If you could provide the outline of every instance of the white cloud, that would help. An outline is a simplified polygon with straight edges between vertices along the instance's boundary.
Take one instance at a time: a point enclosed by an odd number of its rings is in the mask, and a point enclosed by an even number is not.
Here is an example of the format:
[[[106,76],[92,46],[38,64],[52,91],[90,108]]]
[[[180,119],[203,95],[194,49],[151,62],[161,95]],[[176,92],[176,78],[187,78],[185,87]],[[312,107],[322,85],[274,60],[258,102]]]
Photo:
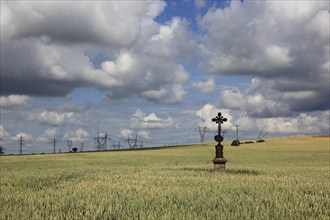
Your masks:
[[[0,125],[0,139],[1,143],[10,137],[10,135],[5,129],[3,125]]]
[[[318,134],[328,134],[329,130],[329,111],[325,111],[320,114],[310,114],[302,113],[297,117],[278,117],[263,119],[256,119],[256,125],[260,128],[264,128],[268,132],[272,133],[289,135],[292,134],[301,134],[305,135]]]
[[[34,140],[32,136],[29,134],[21,132],[16,134],[17,135],[11,136],[11,134],[10,133],[6,131],[3,125],[0,125],[0,146],[4,147],[8,150],[10,150],[10,147],[7,148],[7,146],[19,146],[18,144],[21,137],[22,137],[24,146],[31,146],[31,144]]]
[[[244,113],[241,113],[238,118],[239,119],[235,120],[235,125],[239,125],[239,130],[242,131],[248,131],[252,132],[264,129],[264,127],[263,127],[258,124],[260,126],[257,126],[256,118],[250,117]]]
[[[32,99],[28,96],[24,95],[11,95],[7,96],[1,96],[0,99],[0,106],[4,108],[19,107],[27,107],[29,104],[31,100]]]
[[[195,0],[195,5],[197,8],[201,8],[205,6],[206,4],[205,0]]]
[[[133,138],[137,134],[143,138],[157,138],[151,129],[164,128],[161,139],[168,141],[168,136],[184,139],[190,135],[181,135],[178,131],[191,129],[192,117],[197,116],[211,129],[216,129],[216,124],[210,120],[220,111],[230,120],[222,125],[224,129],[234,129],[234,124],[240,124],[240,131],[247,133],[265,128],[284,135],[288,132],[311,133],[328,131],[328,118],[325,109],[329,109],[329,8],[327,2],[270,2],[246,1],[233,1],[224,9],[216,9],[218,4],[207,4],[209,11],[198,16],[201,25],[197,28],[194,19],[175,17],[164,23],[156,23],[169,15],[156,17],[165,9],[166,1],[138,1],[133,3],[108,1],[93,3],[46,2],[38,3],[4,1],[1,5],[1,80],[1,105],[12,109],[4,109],[1,116],[3,125],[12,133],[14,129],[41,134],[46,126],[66,126],[65,131],[49,129],[37,140],[49,145],[52,139],[64,133],[65,138],[77,139],[85,136],[85,128],[97,130],[118,131],[118,127],[127,128],[119,132],[125,140],[128,134]],[[197,112],[195,107],[209,102],[211,97],[204,96],[205,101],[195,96],[196,90],[207,95],[215,91],[215,80],[208,76],[197,76],[198,72],[212,72],[218,75],[245,75],[244,79],[224,77],[224,88],[234,84],[239,88],[224,89],[220,94],[220,102],[203,106]],[[139,98],[131,103],[105,100],[101,105],[61,105],[62,99],[41,99],[47,97],[67,96],[73,90],[72,98],[64,101],[75,103],[79,100],[95,98],[107,94],[107,98],[128,100],[134,98]],[[138,107],[150,104],[146,109],[151,109],[148,113],[136,111],[134,117],[128,116],[128,123],[123,119]],[[17,146],[17,139],[0,127],[0,132]],[[242,90],[235,81],[244,83],[251,77],[251,85]],[[92,94],[80,93],[80,88],[87,87],[99,92]],[[198,60],[202,69],[189,76],[188,70],[197,68]],[[48,102],[51,106],[35,113],[35,109],[42,109]],[[24,113],[24,107],[31,107],[31,113]],[[180,108],[162,104],[177,104],[181,102]],[[205,1],[195,1],[197,5],[203,7]],[[140,98],[150,100],[156,104],[143,102]],[[166,109],[166,114],[159,113],[158,108]],[[206,8],[197,8],[196,13],[203,12]],[[303,119],[310,124],[302,124]],[[28,116],[26,121],[22,120],[24,116]],[[187,117],[188,110],[193,112]],[[16,119],[17,125],[11,126]],[[300,65],[296,66],[304,55]],[[189,1],[193,8],[193,1]],[[194,93],[186,95],[188,91]]]
[[[209,129],[213,130],[217,129],[217,125],[210,120],[216,116],[219,111],[229,120],[222,125],[223,130],[232,131],[231,136],[235,130],[235,125],[239,125],[239,135],[244,138],[257,136],[258,132],[262,130],[271,136],[278,135],[286,136],[295,135],[325,135],[329,133],[329,123],[330,111],[317,111],[309,113],[301,113],[296,116],[295,115],[291,116],[289,115],[285,117],[276,116],[261,118],[248,115],[245,111],[239,111],[234,113],[227,109],[219,109],[208,103],[196,112],[196,116],[202,119],[203,123],[198,124],[201,126],[207,126]]]
[[[80,128],[76,130],[77,131],[68,132],[64,134],[63,140],[72,140],[72,142],[82,142],[88,139],[90,136],[84,129]]]
[[[132,42],[136,37],[139,32],[139,19],[147,8],[148,3],[143,1],[127,2],[128,1],[108,2],[67,2],[6,2],[2,4],[5,19],[1,23],[3,30],[8,30],[8,32],[2,34],[2,37],[38,37],[42,35],[52,38],[64,41],[83,42],[95,42],[105,44],[126,45]],[[15,28],[11,27],[15,23]],[[161,12],[160,8],[157,12]],[[157,15],[153,13],[149,15]],[[154,6],[158,3],[153,3]]]
[[[162,13],[166,6],[166,2],[164,1],[156,0],[158,1],[150,1],[148,6],[148,10],[147,14],[148,16],[153,18]]]
[[[285,117],[280,116],[276,116],[260,118],[248,115],[246,112],[240,111],[240,113],[236,115],[231,123],[239,125],[239,130],[241,134],[250,136],[255,134],[262,130],[270,134],[271,136],[276,135],[284,135],[288,136],[293,135],[317,135],[328,134],[330,129],[329,125],[329,121],[330,111],[317,111],[309,113],[300,113],[296,116],[297,115],[288,115]]]
[[[165,97],[167,93],[167,90],[165,88],[161,88],[158,90],[150,90],[142,92],[142,96],[147,98],[147,99],[156,101],[161,100],[161,98]]]
[[[174,84],[172,87],[171,94],[172,92],[172,97],[171,95],[168,99],[167,98],[164,102],[168,104],[176,104],[182,101],[186,94],[186,92],[184,90],[182,85],[180,84]]]
[[[171,25],[167,26],[161,26],[158,34],[153,35],[150,40],[153,41],[161,41],[166,44],[167,43],[168,43],[172,40],[174,36],[173,32],[175,28],[177,28],[179,20],[177,18],[173,20]]]
[[[211,72],[219,74],[258,74],[271,72],[274,68],[281,69],[291,67],[294,60],[290,53],[289,49],[283,46],[272,39],[279,33],[273,33],[279,29],[275,29],[282,27],[278,24],[275,26],[270,24],[276,15],[275,13],[271,13],[271,3],[260,4],[260,3],[247,1],[243,3],[238,2],[231,2],[231,6],[225,9],[209,10],[207,14],[200,20],[201,27],[206,29],[209,34],[205,36],[207,49],[209,56],[205,58],[205,67]]]
[[[134,139],[136,134],[138,139],[147,140],[151,139],[150,134],[150,132],[148,131],[143,131],[145,130],[139,131],[136,132],[138,133],[134,133],[133,130],[129,129],[122,129],[120,132],[119,136],[118,137],[122,139],[126,139],[125,140],[129,137]]]
[[[192,35],[188,31],[188,22],[183,19],[178,17],[174,17],[166,24],[160,26],[157,32],[150,38],[145,46],[144,52],[149,54],[153,56],[159,56],[165,59],[180,59],[184,55],[186,56],[193,53],[197,48],[198,46]]]
[[[130,129],[123,129],[120,131],[119,138],[127,139],[128,137],[132,137],[133,135],[133,131]]]
[[[211,94],[215,91],[216,83],[215,85],[215,80],[213,78],[209,78],[206,82],[200,81],[196,82],[192,82],[192,84],[193,88],[194,88],[200,92],[204,94]]]
[[[33,137],[29,134],[23,133],[22,132],[17,134],[13,137],[11,137],[12,141],[15,142],[13,141],[17,141],[21,138],[19,137],[22,137],[25,144],[27,142],[31,142],[33,141]]]
[[[45,124],[53,126],[61,126],[65,124],[81,124],[81,122],[77,115],[75,113],[71,112],[59,113],[55,111],[43,111],[43,112],[36,114],[32,114],[28,115],[28,120],[32,121],[36,121],[42,124]]]
[[[150,134],[150,132],[148,131],[138,131],[138,133],[137,134],[140,139],[145,140],[151,139]]]
[[[287,48],[281,47],[277,45],[269,45],[265,50],[266,59],[268,59],[270,67],[268,68],[286,67],[290,67],[291,63],[295,60],[289,55],[289,51]]]
[[[222,95],[222,102],[226,102],[227,108],[244,108],[243,105],[247,106],[246,110],[262,115],[276,114],[274,116],[285,115],[288,111],[323,110],[328,109],[329,93],[328,77],[329,73],[327,65],[329,61],[329,4],[323,1],[314,2],[302,1],[287,1],[283,2],[273,1],[262,2],[252,1],[232,1],[229,7],[222,9],[210,9],[200,20],[199,24],[206,32],[200,47],[204,51],[201,65],[206,71],[221,75],[248,75],[258,82],[258,88],[256,82],[252,82],[250,90],[241,93],[226,91]],[[252,108],[257,105],[257,109]]]
[[[138,108],[129,121],[130,125],[131,128],[136,129],[150,129],[165,128],[173,126],[174,122],[172,118],[170,117],[169,117],[166,119],[162,119],[160,118],[154,113],[147,114],[143,112],[139,109]]]
[[[216,117],[218,114],[218,112],[221,112],[224,117],[227,118],[227,122],[224,122],[222,126],[223,129],[227,129],[232,130],[233,128],[232,120],[233,122],[232,116],[230,110],[226,109],[219,109],[217,108],[213,105],[208,103],[208,104],[205,105],[199,110],[195,113],[203,122],[201,125],[201,126],[205,126],[212,130],[216,130],[217,128],[217,124],[214,122],[212,122],[212,118]]]
[[[36,142],[39,143],[51,143],[51,142],[55,137],[56,139],[56,137],[58,133],[56,128],[52,128],[45,130],[44,134],[43,134],[36,139]]]
[[[4,3],[1,15],[2,21],[1,44],[4,49],[1,52],[3,79],[6,83],[3,88],[4,94],[15,93],[43,96],[65,96],[75,88],[82,87],[93,87],[108,92],[107,97],[113,99],[125,99],[137,96],[144,97],[153,101],[167,103],[177,103],[183,99],[184,93],[182,85],[188,80],[189,75],[178,61],[197,49],[197,44],[188,31],[188,22],[178,17],[163,25],[156,23],[153,19],[164,10],[166,3],[162,1],[145,1],[125,2],[99,2],[95,3],[87,2],[74,3],[68,2],[43,2],[39,4],[31,2]],[[94,59],[101,54],[96,65]]]
[[[275,80],[268,80],[259,77],[255,77],[251,81],[250,87],[243,91],[236,88],[228,89],[222,91],[220,97],[220,104],[225,108],[240,110],[246,113],[250,116],[257,117],[274,117],[299,115],[299,112],[305,111],[305,112],[321,110],[322,111],[328,109],[329,97],[328,93],[330,88],[323,88],[317,91],[318,87],[314,83],[306,82],[297,82],[295,79],[295,84],[289,83],[286,78],[282,78],[280,77]],[[325,81],[319,84],[319,87],[325,86]]]

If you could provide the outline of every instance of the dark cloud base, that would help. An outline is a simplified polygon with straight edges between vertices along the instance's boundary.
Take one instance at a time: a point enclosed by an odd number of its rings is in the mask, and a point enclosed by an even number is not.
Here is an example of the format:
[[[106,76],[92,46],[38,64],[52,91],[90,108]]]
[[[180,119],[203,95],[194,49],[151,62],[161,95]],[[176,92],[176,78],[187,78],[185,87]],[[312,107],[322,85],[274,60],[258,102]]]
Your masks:
[[[73,89],[72,83],[70,83],[63,81],[51,81],[47,79],[42,80],[40,79],[36,80],[35,78],[30,79],[26,78],[22,79],[13,78],[6,76],[1,76],[1,95],[9,95],[13,94],[24,95],[29,95],[39,97],[63,97],[69,94]]]

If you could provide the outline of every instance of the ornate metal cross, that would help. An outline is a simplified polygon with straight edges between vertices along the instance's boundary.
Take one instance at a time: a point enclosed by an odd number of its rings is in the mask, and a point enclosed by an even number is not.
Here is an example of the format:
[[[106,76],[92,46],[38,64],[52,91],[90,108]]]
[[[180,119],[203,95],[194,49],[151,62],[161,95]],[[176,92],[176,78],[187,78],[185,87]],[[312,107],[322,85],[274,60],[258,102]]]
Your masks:
[[[212,118],[212,121],[217,123],[218,125],[218,135],[217,135],[214,137],[215,141],[216,141],[220,143],[222,140],[223,142],[223,136],[221,134],[221,124],[224,124],[222,123],[227,121],[227,118],[224,118],[221,113],[220,111],[217,116],[214,118]]]
[[[221,125],[228,120],[226,119],[228,118],[224,118],[221,113],[220,111],[217,116],[214,118],[212,118],[212,121],[218,124],[218,133],[214,138],[218,143],[215,148],[216,148],[216,155],[214,161],[214,163],[217,158],[221,158],[224,159],[223,154],[223,145],[222,147],[221,143],[223,140],[223,136],[221,134]]]

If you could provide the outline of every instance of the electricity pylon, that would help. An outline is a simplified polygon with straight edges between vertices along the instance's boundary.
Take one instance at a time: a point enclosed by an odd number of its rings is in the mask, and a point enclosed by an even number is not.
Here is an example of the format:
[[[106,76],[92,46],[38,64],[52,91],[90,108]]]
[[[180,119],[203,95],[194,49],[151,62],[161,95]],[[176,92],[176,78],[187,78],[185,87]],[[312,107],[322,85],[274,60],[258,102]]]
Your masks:
[[[206,132],[210,130],[206,127],[208,126],[203,126],[203,127],[198,125],[197,128],[195,128],[196,131],[198,128],[199,135],[200,133],[200,143],[204,143],[204,139],[205,135]]]
[[[143,141],[139,140],[138,139],[136,134],[135,139],[131,139],[128,134],[127,143],[128,141],[129,146],[131,149],[134,148],[138,148],[138,147],[142,148],[143,146]]]
[[[239,125],[235,125],[236,127],[236,140],[239,140],[238,135],[238,131]]]
[[[107,150],[107,140],[111,140],[112,139],[108,137],[107,133],[105,133],[105,136],[99,136],[99,133],[97,133],[97,137],[94,138],[94,142],[96,143],[96,147],[98,151],[102,149],[103,150]]]
[[[20,135],[19,139],[18,143],[19,142],[20,149],[19,150],[19,155],[22,155],[23,154],[23,150],[22,147],[24,144],[23,140],[24,142],[22,135]]]
[[[114,150],[116,149],[120,149],[121,145],[120,140],[117,145],[116,143],[115,145],[115,141],[114,140],[112,146]]]
[[[68,148],[68,152],[72,151],[71,150],[71,147],[73,143],[72,140],[68,140],[67,142]]]
[[[83,152],[84,145],[83,141],[81,144],[80,151],[81,152]]]
[[[53,154],[57,153],[56,152],[56,139],[54,137],[52,144],[53,142]]]

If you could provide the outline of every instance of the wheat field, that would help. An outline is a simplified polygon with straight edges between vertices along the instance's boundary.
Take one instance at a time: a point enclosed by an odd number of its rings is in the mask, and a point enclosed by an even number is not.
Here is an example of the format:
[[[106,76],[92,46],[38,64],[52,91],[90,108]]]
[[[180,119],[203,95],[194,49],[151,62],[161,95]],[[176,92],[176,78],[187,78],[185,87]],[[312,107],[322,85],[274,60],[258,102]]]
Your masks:
[[[229,219],[330,219],[329,186],[329,163],[329,137],[291,137],[269,139],[262,143],[246,144],[236,147],[231,147],[228,142],[224,143],[224,155],[228,161],[225,173],[213,172],[214,143],[197,144],[170,148],[120,151],[19,156],[0,156],[0,182],[1,186],[0,201],[0,219],[128,219]]]

